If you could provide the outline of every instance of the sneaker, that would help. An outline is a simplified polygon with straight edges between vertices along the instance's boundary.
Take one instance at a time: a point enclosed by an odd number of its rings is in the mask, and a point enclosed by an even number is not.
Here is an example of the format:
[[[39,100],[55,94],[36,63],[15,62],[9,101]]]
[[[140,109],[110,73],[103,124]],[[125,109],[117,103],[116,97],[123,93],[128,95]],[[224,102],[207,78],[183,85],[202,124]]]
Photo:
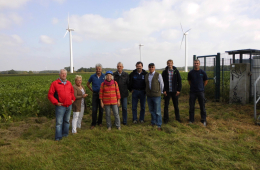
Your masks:
[[[162,130],[159,126],[157,130],[159,131],[163,131]]]
[[[194,123],[190,121],[189,124],[193,124]]]
[[[108,127],[110,128],[106,129],[110,131],[111,129],[111,127]]]
[[[140,123],[144,123],[144,120],[141,120]]]
[[[137,121],[135,120],[132,122],[135,124],[137,124]]]
[[[118,127],[118,130],[121,130],[121,127]]]
[[[207,125],[206,120],[205,122],[204,120],[203,124],[206,128]]]

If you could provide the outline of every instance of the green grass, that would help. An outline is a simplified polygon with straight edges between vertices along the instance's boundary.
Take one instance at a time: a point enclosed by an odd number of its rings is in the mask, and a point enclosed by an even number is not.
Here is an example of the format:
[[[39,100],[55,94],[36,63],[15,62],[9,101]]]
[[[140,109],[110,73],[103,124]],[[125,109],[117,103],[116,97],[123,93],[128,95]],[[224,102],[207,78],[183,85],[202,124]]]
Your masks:
[[[170,106],[170,123],[162,125],[163,131],[159,131],[151,126],[149,126],[151,117],[146,107],[145,124],[132,124],[130,105],[128,107],[128,126],[122,126],[122,130],[118,131],[114,126],[110,132],[107,131],[105,126],[90,130],[91,114],[84,115],[82,127],[75,136],[71,134],[59,142],[54,142],[55,123],[55,119],[48,119],[44,117],[33,117],[25,119],[23,121],[4,123],[0,123],[0,161],[1,169],[260,169],[260,137],[259,126],[254,126],[253,115],[253,109],[252,105],[248,105],[242,106],[208,102],[206,106],[208,117],[208,126],[205,128],[200,122],[199,107],[196,103],[195,123],[190,125],[187,120],[188,118],[188,95],[182,95],[179,100],[179,104],[182,123],[174,122],[174,113],[172,103]],[[105,125],[105,118],[103,118],[103,125]]]

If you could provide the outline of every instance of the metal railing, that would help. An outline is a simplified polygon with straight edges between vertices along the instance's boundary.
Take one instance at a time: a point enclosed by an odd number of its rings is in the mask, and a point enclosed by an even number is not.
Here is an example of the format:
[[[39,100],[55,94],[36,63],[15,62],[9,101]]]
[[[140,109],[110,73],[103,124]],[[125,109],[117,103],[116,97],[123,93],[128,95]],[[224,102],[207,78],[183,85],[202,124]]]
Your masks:
[[[260,115],[257,119],[256,106],[257,104],[260,99],[260,98],[259,96],[257,100],[256,101],[257,92],[256,91],[256,87],[257,83],[260,79],[260,76],[259,76],[254,83],[254,118],[256,122],[256,124],[260,125]]]

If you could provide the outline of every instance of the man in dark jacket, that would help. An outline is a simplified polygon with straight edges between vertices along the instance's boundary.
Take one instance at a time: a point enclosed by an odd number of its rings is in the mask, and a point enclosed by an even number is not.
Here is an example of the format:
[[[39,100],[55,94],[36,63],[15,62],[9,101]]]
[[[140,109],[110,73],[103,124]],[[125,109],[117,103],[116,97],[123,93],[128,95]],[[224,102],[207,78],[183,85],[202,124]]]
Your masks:
[[[176,67],[173,66],[173,59],[172,61],[171,59],[167,61],[167,66],[163,72],[162,71],[162,75],[164,83],[164,91],[163,89],[164,97],[164,123],[168,123],[169,119],[169,113],[168,109],[170,98],[172,98],[173,103],[175,111],[175,116],[176,120],[180,122],[180,118],[178,104],[178,97],[180,93],[182,86],[182,82],[180,74]]]
[[[117,71],[113,73],[114,79],[118,84],[120,92],[121,98],[122,110],[123,124],[126,125],[127,123],[127,103],[128,91],[129,77],[128,73],[124,72],[123,69],[123,63],[119,62],[117,65]]]
[[[142,124],[144,122],[145,110],[146,95],[145,90],[146,86],[145,81],[145,75],[148,73],[144,70],[143,69],[143,63],[140,61],[136,63],[136,69],[131,72],[129,76],[129,91],[132,92],[132,107],[133,119],[133,123],[137,123],[137,109],[138,99],[140,99],[140,103],[141,107],[139,120]]]
[[[58,141],[62,139],[62,137],[67,137],[69,133],[69,129],[70,123],[69,124],[71,114],[72,104],[76,99],[74,95],[74,90],[72,84],[66,79],[67,73],[66,69],[61,69],[59,75],[60,77],[55,81],[51,84],[48,94],[48,98],[55,107],[56,123],[55,140]]]

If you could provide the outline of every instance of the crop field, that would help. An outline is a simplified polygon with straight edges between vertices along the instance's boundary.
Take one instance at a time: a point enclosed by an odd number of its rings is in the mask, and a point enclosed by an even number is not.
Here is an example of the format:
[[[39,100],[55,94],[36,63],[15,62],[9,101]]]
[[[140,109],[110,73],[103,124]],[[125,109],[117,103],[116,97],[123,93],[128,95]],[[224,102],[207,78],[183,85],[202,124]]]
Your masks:
[[[0,114],[1,118],[0,127],[0,161],[1,169],[249,169],[253,170],[260,169],[260,128],[254,124],[253,115],[253,106],[250,104],[242,106],[236,104],[232,105],[225,103],[210,101],[206,103],[207,119],[208,124],[205,128],[200,122],[200,111],[197,102],[195,108],[195,124],[188,124],[189,102],[189,86],[186,78],[188,73],[181,73],[183,80],[183,89],[179,101],[180,114],[182,123],[175,121],[174,110],[172,102],[169,107],[170,120],[168,124],[162,124],[162,131],[157,131],[155,127],[150,126],[151,117],[146,103],[145,123],[132,124],[131,99],[131,95],[129,95],[128,102],[128,126],[122,126],[122,130],[118,131],[113,125],[111,132],[107,132],[105,117],[103,117],[103,127],[97,127],[93,130],[90,130],[91,118],[91,92],[87,100],[88,108],[83,118],[82,127],[75,136],[71,134],[71,127],[69,136],[62,139],[59,143],[54,141],[55,126],[54,111],[54,106],[47,100],[47,92],[52,81],[58,78],[58,75],[47,74],[43,75],[17,76],[0,76],[0,102],[1,106]],[[86,85],[88,78],[93,73],[80,73],[83,77],[83,85]],[[69,74],[67,78],[73,83],[76,74]],[[163,99],[162,101],[162,116],[163,114]]]

